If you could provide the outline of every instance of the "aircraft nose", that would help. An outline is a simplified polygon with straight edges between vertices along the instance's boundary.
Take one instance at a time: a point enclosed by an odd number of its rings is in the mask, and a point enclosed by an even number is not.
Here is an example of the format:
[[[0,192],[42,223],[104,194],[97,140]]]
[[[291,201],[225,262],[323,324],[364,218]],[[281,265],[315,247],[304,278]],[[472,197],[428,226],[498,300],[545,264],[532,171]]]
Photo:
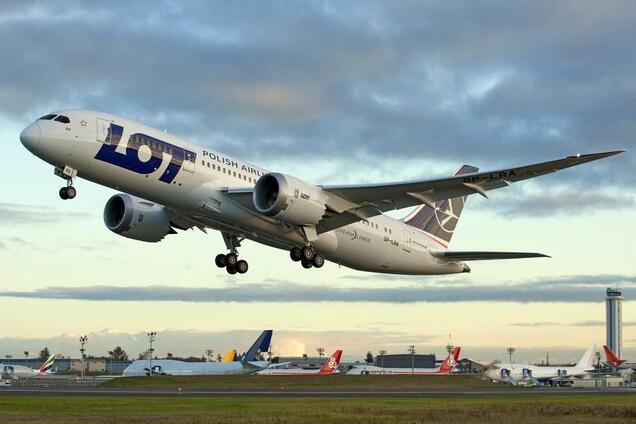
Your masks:
[[[38,123],[34,122],[23,130],[20,135],[20,139],[22,143],[28,150],[33,151],[38,145],[40,141],[41,135],[40,127]]]

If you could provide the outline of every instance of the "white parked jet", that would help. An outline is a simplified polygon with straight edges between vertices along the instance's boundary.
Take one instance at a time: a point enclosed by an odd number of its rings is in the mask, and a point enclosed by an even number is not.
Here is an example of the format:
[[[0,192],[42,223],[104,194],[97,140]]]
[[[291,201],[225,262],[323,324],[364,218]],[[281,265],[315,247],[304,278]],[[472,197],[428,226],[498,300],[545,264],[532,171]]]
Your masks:
[[[261,334],[243,356],[240,361],[226,362],[189,362],[174,360],[153,359],[137,360],[133,362],[123,371],[122,375],[126,377],[137,376],[163,375],[180,376],[225,375],[250,374],[267,367],[269,362],[258,359],[261,353],[268,351],[271,341],[273,330],[265,330]]]
[[[309,369],[287,368],[288,363],[282,364],[272,364],[268,367],[255,373],[258,375],[283,376],[314,375],[330,375],[336,372],[340,363],[343,350],[337,350],[330,357],[325,360],[320,369]]]
[[[448,355],[440,365],[438,368],[388,368],[365,364],[366,365],[355,366],[348,371],[346,375],[406,375],[429,376],[449,375],[453,372],[458,362],[461,349],[460,347],[455,347]]]
[[[397,274],[426,275],[459,273],[471,271],[464,261],[540,257],[546,256],[538,253],[467,251],[451,251],[447,249],[468,195],[479,194],[485,197],[487,191],[507,186],[512,183],[617,154],[621,151],[569,156],[565,158],[526,166],[481,172],[475,167],[464,165],[452,176],[438,179],[383,184],[319,186],[288,175],[263,169],[210,149],[194,145],[172,135],[114,115],[86,110],[67,110],[45,115],[24,129],[20,136],[23,145],[35,155],[54,166],[56,174],[68,182],[58,193],[64,200],[76,197],[75,178],[79,177],[125,192],[109,198],[104,209],[104,220],[108,229],[124,237],[149,242],[157,242],[178,230],[210,228],[221,231],[229,253],[217,255],[215,262],[231,274],[248,272],[248,262],[238,258],[238,247],[245,238],[277,248],[289,250],[291,258],[307,268],[323,266],[325,259],[357,270]],[[417,206],[415,210],[402,221],[385,216],[383,212]]]
[[[15,379],[37,377],[43,376],[51,374],[51,368],[55,361],[55,355],[52,353],[39,369],[36,370],[29,367],[20,365],[0,364],[1,376],[4,379]]]
[[[508,363],[491,365],[485,373],[485,376],[493,381],[510,383],[514,385],[525,384],[530,384],[534,386],[538,386],[548,383],[556,383],[574,377],[581,377],[594,370],[593,367],[594,354],[596,350],[596,345],[593,345],[588,348],[575,366],[565,366],[561,367],[553,366],[540,366],[528,364],[512,364]]]

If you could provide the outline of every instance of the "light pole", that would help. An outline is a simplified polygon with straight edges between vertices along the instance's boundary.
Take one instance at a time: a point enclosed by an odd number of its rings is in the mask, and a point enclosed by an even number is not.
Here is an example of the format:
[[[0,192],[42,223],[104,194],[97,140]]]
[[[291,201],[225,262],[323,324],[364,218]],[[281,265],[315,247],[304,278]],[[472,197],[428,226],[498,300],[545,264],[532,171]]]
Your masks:
[[[85,354],[85,347],[84,347],[87,342],[88,338],[85,334],[79,338],[79,341],[81,346],[80,350],[81,354],[81,378],[83,379],[85,375],[85,368],[84,364]]]
[[[322,358],[324,356],[325,348],[323,347],[317,347],[316,350],[320,358]]]
[[[408,351],[411,355],[412,363],[412,375],[414,375],[414,356],[416,352],[415,347],[414,345],[409,345]]]
[[[509,355],[509,363],[512,365],[513,362],[512,361],[513,354],[514,354],[516,350],[514,347],[510,347],[506,349]]]
[[[22,352],[24,353],[25,359],[25,364],[28,368],[29,366],[29,362],[28,360],[29,356],[29,352],[27,351]]]
[[[384,365],[383,359],[384,355],[388,352],[386,350],[381,350],[377,353],[379,353],[381,362],[381,366],[383,369]]]
[[[155,341],[156,337],[156,333],[154,330],[153,332],[149,332],[147,333],[149,341],[149,351],[148,349],[149,357],[149,374],[151,377],[153,373],[152,362],[152,358],[154,350],[153,347],[153,342]]]

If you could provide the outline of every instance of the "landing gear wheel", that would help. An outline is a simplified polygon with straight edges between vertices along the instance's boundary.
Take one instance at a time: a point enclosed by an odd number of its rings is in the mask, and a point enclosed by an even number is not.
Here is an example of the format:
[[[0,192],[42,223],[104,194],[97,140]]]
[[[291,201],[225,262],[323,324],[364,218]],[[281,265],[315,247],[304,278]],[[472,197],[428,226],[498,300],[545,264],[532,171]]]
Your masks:
[[[238,260],[238,258],[236,254],[234,253],[230,253],[225,256],[226,267],[233,267],[237,264]]]
[[[237,270],[239,274],[245,274],[248,270],[248,265],[247,261],[243,260],[239,260],[236,265],[235,267]]]
[[[295,247],[290,250],[290,256],[293,261],[296,262],[300,261],[302,258],[302,249],[298,247]]]
[[[310,246],[304,246],[301,251],[302,259],[306,260],[307,261],[311,261],[314,256],[315,252],[313,248]]]
[[[232,275],[236,274],[238,270],[237,269],[235,266],[231,266],[229,264],[226,268],[226,270],[228,273],[228,274]]]
[[[216,266],[220,268],[224,268],[226,265],[226,255],[224,254],[220,254],[215,257],[215,262]]]
[[[312,260],[312,264],[317,268],[321,268],[324,265],[325,261],[324,257],[320,254],[315,254]]]
[[[310,261],[308,261],[304,259],[301,261],[302,267],[306,269],[309,269],[313,267],[313,263]]]
[[[67,187],[62,187],[59,191],[59,195],[61,199],[66,200],[70,197],[68,197],[68,192]]]
[[[66,194],[68,199],[74,199],[76,196],[77,192],[74,186],[68,186],[66,189]]]

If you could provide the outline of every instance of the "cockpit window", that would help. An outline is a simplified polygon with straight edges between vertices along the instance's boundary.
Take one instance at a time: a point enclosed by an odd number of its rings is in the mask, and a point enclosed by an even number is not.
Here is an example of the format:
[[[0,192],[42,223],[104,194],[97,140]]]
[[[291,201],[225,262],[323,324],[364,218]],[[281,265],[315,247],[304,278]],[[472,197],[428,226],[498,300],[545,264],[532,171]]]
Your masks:
[[[53,114],[49,114],[42,117],[38,119],[40,120],[51,120],[57,116],[58,115]]]
[[[66,116],[60,115],[54,120],[63,123],[68,124],[70,123],[70,119]]]

